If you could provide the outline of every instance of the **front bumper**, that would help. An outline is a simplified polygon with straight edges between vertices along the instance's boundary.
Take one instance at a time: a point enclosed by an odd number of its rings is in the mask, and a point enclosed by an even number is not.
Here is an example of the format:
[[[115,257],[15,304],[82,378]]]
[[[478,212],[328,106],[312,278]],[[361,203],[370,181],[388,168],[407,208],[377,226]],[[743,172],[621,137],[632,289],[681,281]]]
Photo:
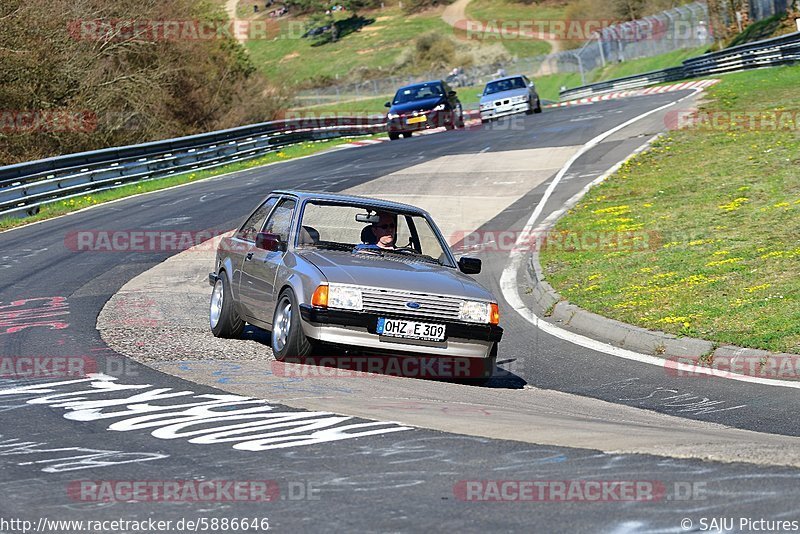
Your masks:
[[[443,111],[439,112],[430,112],[426,114],[420,114],[415,118],[426,117],[424,122],[408,123],[409,119],[414,119],[414,115],[403,115],[399,118],[395,119],[387,120],[387,131],[391,133],[398,133],[420,131],[429,129],[433,129],[446,126],[453,122],[453,114],[449,111]]]
[[[486,109],[481,109],[480,114],[482,120],[489,120],[506,116],[525,112],[529,110],[531,105],[530,101],[527,101],[519,103],[506,105],[498,107],[494,107]]]
[[[379,316],[375,314],[351,311],[316,308],[306,305],[300,305],[304,333],[310,338],[329,343],[354,346],[384,351],[398,351],[435,356],[449,356],[469,358],[486,358],[490,356],[493,346],[502,339],[503,329],[498,326],[486,324],[474,324],[455,322],[445,322],[433,319],[427,322],[445,324],[445,339],[441,342],[434,342],[379,336],[376,331]],[[407,319],[413,321],[426,321],[423,319],[386,314],[380,317]]]

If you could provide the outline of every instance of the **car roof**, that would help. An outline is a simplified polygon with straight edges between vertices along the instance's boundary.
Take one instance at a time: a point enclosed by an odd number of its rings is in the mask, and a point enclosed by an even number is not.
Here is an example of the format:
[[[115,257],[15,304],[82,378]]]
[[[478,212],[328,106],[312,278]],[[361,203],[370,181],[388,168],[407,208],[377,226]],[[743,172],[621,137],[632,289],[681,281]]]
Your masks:
[[[492,80],[490,80],[487,84],[496,82],[501,81],[518,78],[522,78],[525,76],[521,74],[516,74],[518,75],[513,75],[500,78]]]
[[[353,195],[306,191],[300,190],[276,190],[269,195],[288,195],[297,197],[300,202],[311,200],[315,200],[337,202],[350,203],[382,209],[404,212],[417,213],[423,215],[429,215],[426,211],[418,207],[407,204],[380,199]]]
[[[428,81],[420,82],[400,87],[398,91],[409,88],[421,86],[434,84],[438,84],[442,85],[444,81],[440,80],[432,80]]]

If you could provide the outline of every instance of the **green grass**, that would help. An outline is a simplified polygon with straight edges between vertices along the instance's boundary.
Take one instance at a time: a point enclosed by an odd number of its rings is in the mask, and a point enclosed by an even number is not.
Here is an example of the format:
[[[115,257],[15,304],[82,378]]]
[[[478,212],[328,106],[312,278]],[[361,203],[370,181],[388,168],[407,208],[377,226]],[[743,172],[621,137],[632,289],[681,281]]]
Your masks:
[[[532,78],[536,86],[541,99],[545,100],[559,101],[559,94],[561,87],[574,87],[582,84],[580,73],[560,73],[557,74]]]
[[[336,42],[314,47],[312,39],[300,38],[296,29],[281,32],[280,36],[273,40],[249,40],[246,45],[253,63],[271,79],[291,83],[297,83],[316,78],[329,77],[339,83],[346,83],[348,73],[359,67],[391,70],[399,53],[423,33],[434,31],[452,35],[452,30],[441,18],[441,10],[429,11],[416,15],[406,16],[397,6],[366,12],[361,15],[376,21],[358,31],[345,36]],[[294,20],[292,24],[297,25],[298,21]]]
[[[133,184],[110,190],[94,193],[89,192],[84,196],[54,202],[41,206],[40,212],[33,216],[22,218],[0,218],[0,231],[6,230],[73,212],[88,207],[106,202],[139,194],[163,189],[192,182],[219,175],[310,155],[346,143],[351,142],[354,138],[342,138],[333,140],[298,144],[289,146],[278,152],[273,152],[251,160],[233,163],[212,169],[195,171]],[[376,136],[364,136],[359,139]]]
[[[605,68],[595,69],[587,79],[588,83],[629,76],[680,65],[685,60],[705,53],[709,47],[700,47],[698,48],[682,49],[655,56],[631,60],[621,63],[607,64]]]
[[[540,5],[532,4],[527,6],[510,0],[473,0],[467,7],[467,14],[468,18],[486,23],[493,22],[516,22],[524,21],[529,23],[533,21],[562,20],[564,16],[564,5]],[[494,39],[487,36],[486,43],[501,42],[510,53],[518,57],[532,57],[550,53],[551,47],[549,43],[541,40],[527,38],[521,39]]]
[[[571,251],[545,247],[540,258],[549,281],[565,298],[588,310],[629,323],[682,335],[696,336],[716,342],[776,351],[800,353],[800,126],[792,120],[789,130],[734,128],[672,131],[591,192],[557,224],[556,231],[578,236],[591,231],[610,236],[623,231],[648,238],[650,246],[642,250],[580,248]],[[782,67],[728,75],[708,92],[708,101],[702,108],[708,111],[774,113],[788,111],[796,117],[800,107],[796,94],[800,81],[800,67]]]

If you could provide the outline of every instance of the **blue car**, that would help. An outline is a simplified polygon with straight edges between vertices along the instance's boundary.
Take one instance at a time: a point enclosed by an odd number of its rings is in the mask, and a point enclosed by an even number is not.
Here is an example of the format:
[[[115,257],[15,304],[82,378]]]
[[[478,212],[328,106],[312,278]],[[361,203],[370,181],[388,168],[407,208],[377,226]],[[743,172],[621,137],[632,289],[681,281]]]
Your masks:
[[[449,130],[464,127],[463,109],[456,92],[444,81],[438,80],[415,84],[400,88],[392,101],[385,104],[389,109],[387,116],[387,129],[390,140],[396,140],[401,136],[410,137],[414,131],[418,131],[443,127]]]

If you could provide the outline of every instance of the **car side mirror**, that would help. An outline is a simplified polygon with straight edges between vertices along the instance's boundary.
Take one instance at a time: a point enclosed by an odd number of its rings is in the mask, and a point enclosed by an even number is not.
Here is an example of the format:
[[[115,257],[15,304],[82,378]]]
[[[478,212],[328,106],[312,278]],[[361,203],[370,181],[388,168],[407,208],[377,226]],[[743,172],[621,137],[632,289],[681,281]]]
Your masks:
[[[256,234],[255,247],[267,251],[280,251],[284,250],[284,246],[280,239],[279,235],[270,233],[263,232]]]
[[[448,97],[450,98],[454,98],[457,96],[457,92],[453,90],[452,90],[448,92]]]
[[[391,108],[391,102],[387,101],[384,105],[384,107]]]
[[[465,257],[461,257],[458,262],[458,266],[461,272],[465,274],[480,274],[482,267],[482,261],[477,258]]]

